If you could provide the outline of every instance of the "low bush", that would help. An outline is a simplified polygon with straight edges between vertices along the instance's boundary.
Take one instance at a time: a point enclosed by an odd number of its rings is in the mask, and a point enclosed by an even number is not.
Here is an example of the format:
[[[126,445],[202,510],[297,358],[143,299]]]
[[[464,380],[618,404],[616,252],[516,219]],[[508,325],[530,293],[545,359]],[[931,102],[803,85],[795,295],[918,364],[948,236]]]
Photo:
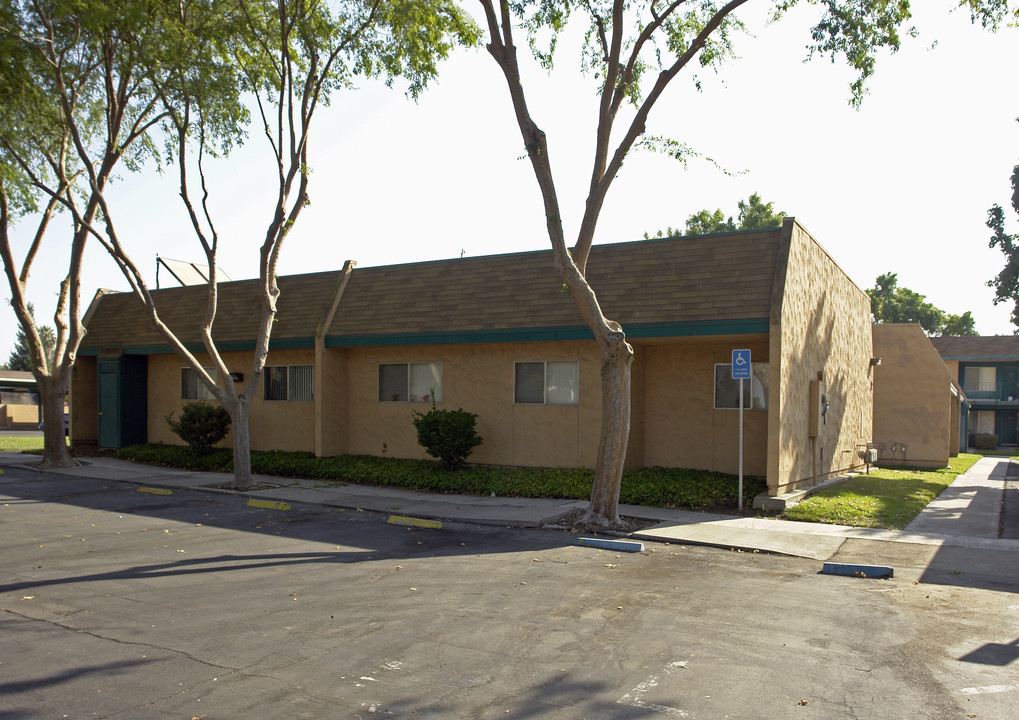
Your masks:
[[[978,450],[992,450],[996,449],[998,442],[997,436],[993,434],[976,434],[973,439],[973,447]]]
[[[590,497],[594,474],[591,469],[554,467],[469,466],[455,473],[447,472],[443,464],[431,461],[356,455],[316,458],[310,452],[252,452],[252,471],[257,474],[331,482],[385,486],[445,493],[585,500]],[[736,476],[713,472],[687,469],[652,467],[624,472],[619,501],[625,504],[672,508],[732,510],[737,506],[738,480]],[[232,471],[232,455],[230,450],[214,450],[204,455],[197,455],[180,446],[138,445],[119,450],[118,457],[135,461],[202,471]],[[749,505],[753,497],[767,488],[763,478],[744,477],[744,504]]]
[[[464,465],[468,456],[482,441],[476,430],[477,414],[460,409],[454,410],[439,409],[433,404],[431,410],[425,413],[414,411],[412,421],[416,429],[418,442],[430,456],[440,459],[447,469],[455,469]]]
[[[193,453],[200,454],[206,453],[219,442],[224,439],[229,431],[231,422],[227,412],[222,406],[193,402],[183,406],[179,420],[174,420],[172,411],[165,419],[171,431],[185,442]]]

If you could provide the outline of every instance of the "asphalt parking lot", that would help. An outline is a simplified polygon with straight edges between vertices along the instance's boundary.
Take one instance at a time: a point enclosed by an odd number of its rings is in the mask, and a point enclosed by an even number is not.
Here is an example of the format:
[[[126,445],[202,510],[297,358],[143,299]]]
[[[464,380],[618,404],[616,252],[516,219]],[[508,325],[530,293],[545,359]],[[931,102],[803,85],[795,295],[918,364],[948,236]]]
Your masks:
[[[437,530],[386,524],[386,515],[298,504],[285,511],[249,506],[245,497],[194,491],[155,495],[123,483],[60,477],[9,467],[0,482],[0,720],[39,718],[680,718],[1009,718],[1019,702],[1019,595],[1014,584],[997,589],[922,582],[925,558],[905,558],[890,581],[818,575],[819,564],[808,559],[651,543],[639,554],[574,546],[570,533],[452,523]]]

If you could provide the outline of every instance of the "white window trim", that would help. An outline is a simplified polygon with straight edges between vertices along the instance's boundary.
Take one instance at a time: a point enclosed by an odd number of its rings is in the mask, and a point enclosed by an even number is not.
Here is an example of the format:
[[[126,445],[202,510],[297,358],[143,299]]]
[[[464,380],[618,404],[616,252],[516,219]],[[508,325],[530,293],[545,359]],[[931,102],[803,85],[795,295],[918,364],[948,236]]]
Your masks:
[[[377,383],[376,399],[378,403],[394,404],[403,403],[434,403],[438,404],[442,402],[443,388],[443,363],[439,361],[398,361],[394,362],[378,362],[376,375]],[[381,367],[386,366],[401,366],[405,366],[407,373],[407,399],[400,400],[382,399],[381,394]],[[432,392],[427,393],[422,399],[411,399],[411,367],[416,365],[438,366],[438,392],[439,398],[435,399]]]
[[[563,359],[565,360],[530,360],[514,361],[513,374],[513,386],[512,401],[514,405],[537,407],[541,406],[556,407],[577,407],[579,403],[580,377],[579,368],[579,361],[575,360]],[[548,403],[548,373],[547,364],[551,363],[572,363],[576,368],[576,399],[570,403]],[[517,366],[522,364],[541,364],[543,368],[542,399],[541,403],[535,402],[517,402]]]
[[[310,364],[289,364],[287,365],[266,365],[264,369],[263,378],[263,401],[268,403],[285,402],[314,402],[314,366]],[[306,399],[291,399],[290,392],[291,373],[293,368],[310,368],[312,373],[311,380],[312,384],[311,391],[311,397]],[[287,397],[283,398],[268,398],[269,386],[267,377],[269,368],[282,368],[286,368],[287,379],[284,385]]]
[[[768,411],[770,387],[761,387],[764,392],[764,407],[753,407],[753,383],[756,378],[754,372],[754,368],[762,365],[767,366],[768,362],[752,362],[750,385],[751,406],[744,405],[744,411]],[[724,411],[739,410],[738,402],[735,407],[718,407],[717,386],[715,380],[717,376],[717,367],[722,366],[728,368],[729,376],[731,380],[731,362],[714,363],[712,377],[713,399],[713,409],[716,411]],[[739,382],[737,379],[732,382]]]
[[[216,400],[215,396],[209,388],[203,382],[196,371],[191,366],[182,366],[180,374],[180,399],[191,402],[208,402]],[[190,398],[184,396],[184,371],[190,372],[194,374],[197,388],[196,397]],[[217,373],[215,368],[202,366],[206,373],[215,381],[217,380]]]

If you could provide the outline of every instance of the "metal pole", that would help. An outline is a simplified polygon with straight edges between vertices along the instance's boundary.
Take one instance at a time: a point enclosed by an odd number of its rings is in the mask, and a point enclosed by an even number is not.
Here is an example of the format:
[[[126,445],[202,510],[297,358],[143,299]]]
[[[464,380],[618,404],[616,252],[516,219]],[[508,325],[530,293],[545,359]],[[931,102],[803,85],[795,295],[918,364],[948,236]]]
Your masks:
[[[744,379],[740,377],[739,398],[739,456],[738,467],[739,487],[738,508],[741,512],[743,508],[743,423],[744,397],[743,393],[744,387]]]

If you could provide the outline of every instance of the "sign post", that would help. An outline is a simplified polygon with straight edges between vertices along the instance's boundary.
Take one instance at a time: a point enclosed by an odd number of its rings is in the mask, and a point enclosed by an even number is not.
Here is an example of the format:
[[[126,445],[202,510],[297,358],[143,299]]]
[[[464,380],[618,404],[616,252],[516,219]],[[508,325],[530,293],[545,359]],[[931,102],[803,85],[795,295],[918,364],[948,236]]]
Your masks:
[[[738,471],[739,485],[738,508],[741,512],[743,508],[743,448],[744,420],[743,416],[744,404],[744,380],[751,379],[751,351],[747,349],[733,349],[732,354],[732,379],[739,379],[739,432]]]

